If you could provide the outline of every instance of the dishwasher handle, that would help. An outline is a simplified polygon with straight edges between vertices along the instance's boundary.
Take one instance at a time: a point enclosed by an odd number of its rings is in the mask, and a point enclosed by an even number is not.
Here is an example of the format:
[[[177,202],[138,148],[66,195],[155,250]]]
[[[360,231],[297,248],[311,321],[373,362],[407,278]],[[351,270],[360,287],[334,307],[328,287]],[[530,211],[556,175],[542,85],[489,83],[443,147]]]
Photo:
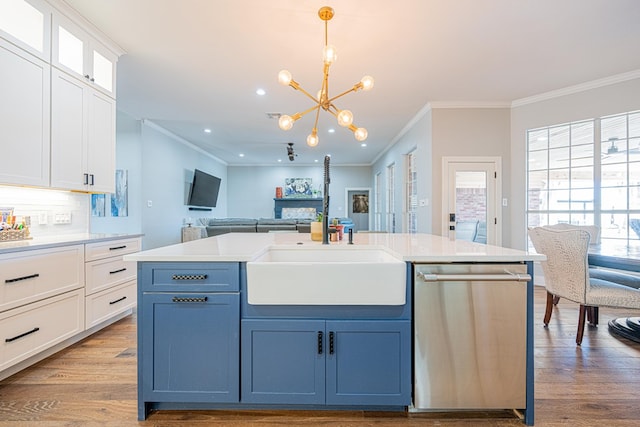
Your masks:
[[[484,274],[480,273],[462,274],[436,274],[417,272],[416,277],[425,282],[459,281],[510,281],[527,282],[531,280],[531,276],[527,274],[511,273],[507,272],[503,274]]]

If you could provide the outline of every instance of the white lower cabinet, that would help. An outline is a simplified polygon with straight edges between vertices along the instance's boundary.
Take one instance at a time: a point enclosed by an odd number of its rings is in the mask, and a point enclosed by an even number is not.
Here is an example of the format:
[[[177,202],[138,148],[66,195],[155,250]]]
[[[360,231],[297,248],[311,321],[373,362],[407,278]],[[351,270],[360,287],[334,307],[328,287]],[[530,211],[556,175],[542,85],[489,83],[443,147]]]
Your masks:
[[[85,300],[85,309],[86,313],[85,326],[87,330],[117,315],[135,307],[137,303],[137,293],[136,280],[87,296]]]
[[[27,250],[0,254],[0,380],[85,337],[136,307],[137,299],[136,263],[124,262],[121,256],[139,251],[141,246],[140,238],[121,238],[92,243],[63,245],[53,248]]]
[[[0,371],[41,352],[52,346],[76,335],[84,330],[84,301],[82,288],[73,291],[0,313]]]
[[[136,306],[137,300],[136,285],[137,267],[135,262],[127,262],[122,259],[123,255],[138,252],[141,246],[140,238],[134,238],[95,243],[85,244],[85,275],[86,283],[85,287],[86,327],[88,329]]]

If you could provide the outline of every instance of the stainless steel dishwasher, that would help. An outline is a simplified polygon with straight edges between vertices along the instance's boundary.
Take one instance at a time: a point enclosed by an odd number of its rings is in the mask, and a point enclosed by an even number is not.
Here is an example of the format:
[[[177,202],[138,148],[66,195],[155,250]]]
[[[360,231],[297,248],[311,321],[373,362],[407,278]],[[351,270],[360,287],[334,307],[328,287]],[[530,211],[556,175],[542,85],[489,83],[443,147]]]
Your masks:
[[[494,409],[521,409],[526,407],[526,353],[527,283],[530,279],[525,263],[453,264],[415,264],[414,291],[414,404],[413,411],[429,410]]]

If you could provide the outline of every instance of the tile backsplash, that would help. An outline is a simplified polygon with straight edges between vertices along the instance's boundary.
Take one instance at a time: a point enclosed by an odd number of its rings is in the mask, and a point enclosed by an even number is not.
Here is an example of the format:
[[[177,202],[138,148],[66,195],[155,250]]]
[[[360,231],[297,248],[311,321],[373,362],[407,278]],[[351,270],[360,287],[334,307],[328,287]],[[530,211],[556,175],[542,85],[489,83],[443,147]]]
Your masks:
[[[55,235],[85,233],[89,232],[90,194],[44,189],[9,186],[0,186],[0,207],[13,207],[16,220],[27,215],[31,218],[30,234],[35,237],[39,237]]]

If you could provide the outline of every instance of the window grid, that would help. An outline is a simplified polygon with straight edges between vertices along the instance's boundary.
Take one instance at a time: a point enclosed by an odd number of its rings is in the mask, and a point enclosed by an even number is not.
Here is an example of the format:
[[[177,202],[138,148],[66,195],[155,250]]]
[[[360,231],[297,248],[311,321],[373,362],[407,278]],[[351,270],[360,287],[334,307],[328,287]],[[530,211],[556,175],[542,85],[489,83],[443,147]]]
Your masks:
[[[387,225],[386,223],[387,232],[395,233],[395,214],[394,210],[395,204],[395,186],[394,182],[395,164],[391,163],[387,168]]]
[[[527,131],[527,227],[564,222],[579,225],[595,224],[601,227],[601,240],[603,244],[625,245],[640,248],[640,112],[631,112],[601,118],[542,128]]]

